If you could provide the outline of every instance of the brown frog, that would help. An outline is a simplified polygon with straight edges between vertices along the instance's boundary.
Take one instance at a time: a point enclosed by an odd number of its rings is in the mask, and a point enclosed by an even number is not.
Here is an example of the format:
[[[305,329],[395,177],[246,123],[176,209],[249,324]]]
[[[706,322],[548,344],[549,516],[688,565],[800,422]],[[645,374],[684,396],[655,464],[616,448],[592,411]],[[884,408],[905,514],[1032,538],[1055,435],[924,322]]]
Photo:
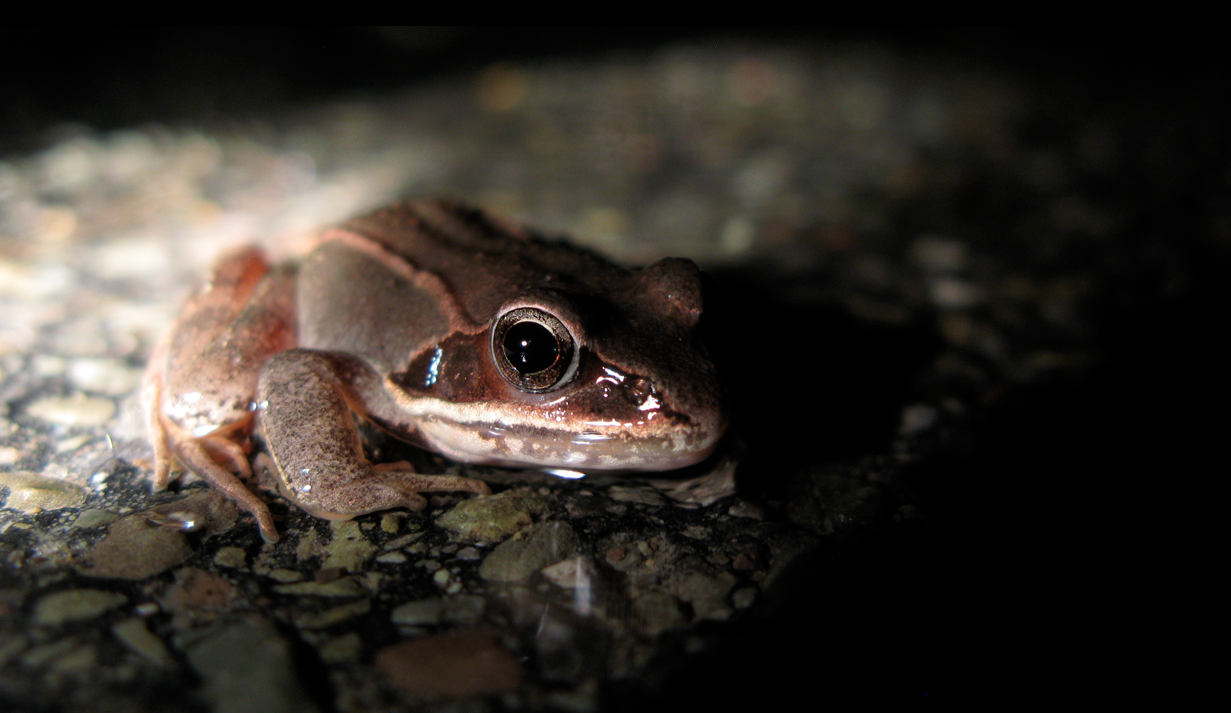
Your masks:
[[[424,491],[491,492],[483,481],[453,476],[418,474],[407,463],[373,464],[365,457],[353,413],[401,439],[462,462],[540,468],[566,475],[598,470],[665,471],[695,464],[711,453],[729,421],[724,391],[695,330],[702,310],[700,273],[690,260],[668,258],[632,272],[563,243],[546,241],[479,211],[450,202],[426,200],[393,205],[325,232],[300,263],[271,267],[257,248],[246,248],[225,256],[193,296],[150,360],[144,391],[155,454],[155,488],[166,487],[173,457],[252,512],[266,541],[279,537],[268,508],[242,481],[251,477],[248,436],[258,427],[274,462],[282,495],[314,516],[341,519],[395,507],[425,508]]]

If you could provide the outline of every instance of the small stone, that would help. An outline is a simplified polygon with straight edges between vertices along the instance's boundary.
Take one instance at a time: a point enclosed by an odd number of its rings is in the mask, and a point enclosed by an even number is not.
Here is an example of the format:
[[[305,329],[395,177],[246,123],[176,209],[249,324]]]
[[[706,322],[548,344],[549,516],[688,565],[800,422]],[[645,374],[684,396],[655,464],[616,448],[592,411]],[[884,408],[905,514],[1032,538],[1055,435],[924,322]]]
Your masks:
[[[733,606],[738,609],[746,609],[754,603],[757,596],[757,590],[753,587],[743,587],[732,592],[731,598]]]
[[[247,556],[243,549],[236,547],[223,547],[215,554],[214,561],[217,566],[237,569],[245,567],[247,563]]]
[[[321,569],[338,568],[351,572],[361,571],[365,562],[377,549],[376,545],[368,540],[357,522],[353,520],[345,521],[334,520],[329,522],[334,535],[331,540],[324,548],[325,559],[321,565]]]
[[[362,651],[362,640],[357,633],[352,632],[329,640],[320,646],[318,650],[322,660],[331,663],[344,663],[356,661]]]
[[[18,449],[6,446],[0,448],[0,466],[7,466],[15,463],[21,458],[21,453]]]
[[[403,626],[420,626],[435,625],[439,623],[444,606],[444,600],[440,598],[434,598],[405,603],[395,608],[391,613],[390,618],[392,623]]]
[[[681,533],[684,536],[692,539],[701,540],[705,540],[709,538],[710,534],[709,530],[702,526],[693,525],[685,528]]]
[[[313,528],[305,534],[301,536],[296,545],[295,553],[298,561],[302,563],[315,558],[322,556],[323,552],[323,546],[317,533]]]
[[[485,609],[486,601],[482,596],[474,595],[458,595],[445,597],[440,616],[443,621],[450,624],[465,625],[477,623],[481,618]]]
[[[908,437],[917,435],[931,428],[936,424],[939,414],[936,408],[926,404],[915,404],[904,407],[901,414],[899,430],[899,435]]]
[[[644,488],[621,486],[613,486],[607,490],[607,495],[613,500],[643,504],[653,506],[661,506],[666,504],[666,499],[656,491]]]
[[[590,558],[576,556],[559,562],[543,569],[542,573],[547,579],[557,586],[567,589],[575,589],[581,587],[588,587],[598,573]]]
[[[162,599],[163,608],[175,615],[176,626],[182,627],[197,622],[214,619],[235,609],[240,601],[239,593],[234,584],[222,576],[193,567],[185,567],[175,572],[175,583],[167,590]]]
[[[205,696],[217,713],[310,713],[318,710],[307,696],[296,676],[293,651],[271,623],[258,617],[248,617],[230,623],[183,647],[190,664],[202,681]]]
[[[56,453],[61,454],[74,451],[81,447],[91,440],[90,436],[84,434],[67,438],[57,441],[55,448]]]
[[[472,562],[483,558],[483,555],[476,549],[472,547],[464,547],[457,551],[457,558],[465,562]]]
[[[59,674],[69,674],[85,672],[97,666],[98,652],[94,647],[89,645],[83,645],[73,649],[58,657],[51,663],[50,669]]]
[[[91,551],[80,571],[87,576],[119,578],[133,580],[144,579],[169,569],[188,557],[192,552],[182,532],[157,528],[148,524],[144,517],[134,515],[117,520],[108,529],[107,534]]]
[[[728,512],[731,516],[762,520],[764,516],[763,511],[757,506],[744,500],[739,500],[729,508]]]
[[[400,530],[402,518],[396,513],[386,513],[381,517],[380,524],[381,530],[391,534],[396,533]]]
[[[382,550],[391,550],[400,549],[409,546],[422,536],[423,532],[414,532],[394,539],[389,541],[383,545]]]
[[[633,609],[636,615],[636,622],[644,633],[651,636],[655,636],[666,631],[684,626],[687,622],[679,607],[679,602],[674,596],[661,592],[647,592],[633,599]]]
[[[577,546],[577,538],[571,526],[566,522],[552,521],[535,526],[525,538],[507,540],[499,545],[484,559],[479,569],[480,576],[489,581],[511,582],[524,581],[538,570],[572,556]]]
[[[495,495],[464,500],[436,519],[438,525],[447,529],[463,540],[493,542],[502,540],[533,523],[534,519],[548,513],[550,509],[548,500],[529,490],[510,490]]]
[[[85,396],[82,392],[70,397],[48,397],[32,403],[25,408],[28,415],[55,425],[70,427],[103,425],[111,419],[115,412],[115,403],[109,399]]]
[[[285,568],[279,568],[270,571],[267,576],[270,578],[282,583],[288,583],[301,581],[304,577],[299,571]]]
[[[364,588],[358,583],[351,579],[340,579],[329,583],[306,582],[291,584],[278,585],[274,587],[274,591],[281,594],[329,597],[351,597],[366,593]]]
[[[114,624],[111,630],[115,636],[130,649],[151,663],[161,667],[169,668],[174,666],[174,660],[161,639],[149,631],[145,621],[138,617],[133,617]]]
[[[726,604],[726,596],[737,581],[736,576],[728,572],[724,572],[712,577],[699,572],[691,572],[674,583],[673,591],[682,600],[691,603],[696,619],[726,620],[732,613]]]
[[[37,604],[34,614],[34,623],[40,625],[59,625],[67,622],[93,618],[128,601],[127,597],[121,593],[92,589],[69,589],[44,596]]]
[[[947,273],[958,272],[965,268],[968,261],[966,245],[958,240],[941,236],[929,235],[918,238],[912,246],[912,258],[917,265],[930,272],[939,273]]]
[[[81,511],[73,523],[72,527],[87,529],[108,525],[120,518],[119,515],[106,510],[92,508]]]
[[[9,488],[9,494],[3,506],[28,514],[79,506],[85,502],[87,495],[86,490],[74,484],[26,471],[0,472],[0,486]]]
[[[346,604],[341,605],[318,613],[298,617],[297,620],[301,628],[310,629],[324,629],[357,616],[368,613],[371,609],[371,601],[365,598]]]
[[[934,304],[941,309],[967,309],[980,303],[983,299],[983,292],[981,288],[967,281],[955,278],[946,277],[933,279],[929,285],[930,296]]]
[[[433,581],[439,586],[445,586],[450,582],[451,576],[450,572],[444,569],[440,569],[433,576]]]
[[[522,667],[514,655],[499,645],[497,632],[485,629],[464,629],[435,636],[405,641],[381,649],[375,656],[374,665],[408,700],[460,699],[512,693],[520,687],[524,675]]]
[[[118,359],[97,357],[99,358],[76,358],[69,363],[67,371],[69,380],[78,388],[85,391],[113,396],[122,396],[134,391],[141,378],[141,370],[130,368]]]
[[[398,564],[406,562],[407,558],[402,553],[394,551],[396,552],[388,552],[377,556],[374,560],[380,563],[393,564]]]
[[[34,647],[28,650],[18,658],[25,666],[34,668],[42,666],[69,653],[77,644],[75,640],[68,638]]]
[[[11,661],[24,651],[29,644],[28,640],[25,636],[14,634],[0,633],[0,671]]]

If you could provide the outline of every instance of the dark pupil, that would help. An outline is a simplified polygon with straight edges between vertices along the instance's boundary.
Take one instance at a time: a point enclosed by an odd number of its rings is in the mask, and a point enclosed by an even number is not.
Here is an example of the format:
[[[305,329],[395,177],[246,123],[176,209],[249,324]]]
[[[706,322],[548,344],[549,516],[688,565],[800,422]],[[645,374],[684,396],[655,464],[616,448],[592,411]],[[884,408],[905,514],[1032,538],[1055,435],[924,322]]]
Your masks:
[[[504,346],[508,359],[521,374],[530,374],[542,371],[553,365],[559,356],[559,346],[552,332],[537,322],[526,321],[515,324],[507,330],[504,339]]]

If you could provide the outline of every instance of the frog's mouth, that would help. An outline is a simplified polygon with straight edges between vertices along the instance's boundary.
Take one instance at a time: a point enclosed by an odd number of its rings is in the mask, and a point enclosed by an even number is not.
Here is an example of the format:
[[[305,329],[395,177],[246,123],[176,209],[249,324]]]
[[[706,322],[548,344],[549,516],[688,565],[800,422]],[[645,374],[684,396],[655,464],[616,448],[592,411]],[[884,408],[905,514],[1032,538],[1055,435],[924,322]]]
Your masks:
[[[625,423],[603,422],[581,424],[577,429],[558,428],[537,417],[521,423],[485,420],[469,421],[458,417],[461,413],[432,413],[418,421],[418,434],[430,448],[456,461],[512,467],[534,467],[551,470],[576,471],[669,471],[697,464],[712,453],[723,431],[721,427],[706,427],[693,421],[680,420],[667,425],[657,422]]]

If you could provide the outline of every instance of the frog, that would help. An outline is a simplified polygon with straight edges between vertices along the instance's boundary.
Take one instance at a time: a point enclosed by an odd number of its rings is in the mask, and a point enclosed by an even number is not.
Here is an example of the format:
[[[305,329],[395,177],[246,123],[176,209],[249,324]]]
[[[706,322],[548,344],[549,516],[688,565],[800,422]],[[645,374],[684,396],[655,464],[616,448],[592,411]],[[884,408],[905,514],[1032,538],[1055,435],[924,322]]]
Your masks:
[[[374,463],[366,455],[358,422],[367,422],[394,438],[462,463],[543,470],[572,478],[599,471],[626,473],[673,471],[697,464],[713,454],[729,423],[728,401],[716,367],[700,336],[704,286],[699,268],[687,258],[666,258],[632,271],[564,241],[547,237],[459,201],[420,198],[396,203],[320,232],[297,259],[273,265],[259,247],[241,246],[220,258],[154,349],[142,385],[153,450],[153,488],[165,489],[178,464],[220,490],[253,516],[264,540],[275,543],[280,537],[268,504],[252,490],[254,450],[268,454],[277,491],[293,505],[318,518],[341,520],[395,508],[425,509],[427,492],[492,493],[483,479],[417,472],[408,462]]]

